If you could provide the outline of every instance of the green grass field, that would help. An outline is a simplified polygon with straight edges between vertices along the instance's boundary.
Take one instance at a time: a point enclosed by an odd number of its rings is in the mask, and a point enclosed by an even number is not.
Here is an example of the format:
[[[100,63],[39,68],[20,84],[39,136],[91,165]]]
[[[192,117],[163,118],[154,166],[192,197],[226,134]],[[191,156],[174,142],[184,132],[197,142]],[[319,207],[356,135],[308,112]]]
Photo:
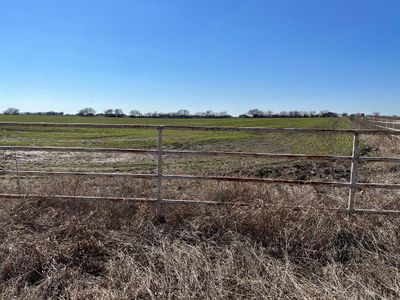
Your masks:
[[[268,133],[263,134],[238,132],[182,131],[165,130],[164,144],[167,148],[182,149],[209,149],[222,150],[226,149],[242,151],[249,150],[255,151],[286,152],[318,154],[333,153],[348,154],[351,146],[351,137],[346,135],[296,134]],[[96,129],[13,127],[0,127],[0,145],[63,146],[103,147],[140,148],[155,148],[157,139],[155,130],[119,129]],[[0,122],[36,122],[124,124],[177,125],[208,126],[254,127],[287,128],[349,128],[350,124],[343,118],[307,118],[245,119],[240,118],[220,119],[166,119],[85,117],[71,116],[16,116],[0,115]]]
[[[137,124],[160,125],[181,125],[204,126],[217,126],[248,127],[274,127],[278,128],[291,127],[297,127],[304,128],[308,127],[329,128],[348,128],[349,125],[345,122],[343,118],[261,118],[241,118],[211,119],[168,119],[146,118],[118,118],[96,117],[64,116],[28,115],[0,115],[0,122],[40,122],[63,123],[89,123],[112,124]]]

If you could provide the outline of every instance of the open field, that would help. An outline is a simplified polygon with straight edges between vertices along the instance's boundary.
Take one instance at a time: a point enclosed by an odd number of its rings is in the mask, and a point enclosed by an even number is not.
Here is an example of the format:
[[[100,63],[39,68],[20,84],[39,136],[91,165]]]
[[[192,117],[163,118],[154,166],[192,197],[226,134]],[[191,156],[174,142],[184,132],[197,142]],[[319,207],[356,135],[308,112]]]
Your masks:
[[[288,205],[312,206],[322,209],[347,206],[348,189],[304,186],[292,186],[218,182],[165,181],[165,197],[175,199],[199,199],[220,201],[247,202],[249,207],[232,206],[210,207],[174,206],[165,208],[165,223],[154,220],[154,206],[127,202],[8,199],[1,202],[0,290],[2,298],[35,299],[253,299],[398,299],[400,295],[400,218],[393,216],[348,216],[312,209],[297,211],[286,209]],[[350,154],[352,136],[348,135],[278,134],[249,134],[229,136],[225,133],[208,133],[168,132],[165,141],[167,148],[326,154]],[[175,156],[166,159],[165,172],[174,174],[241,175],[252,177],[349,181],[349,163],[320,161],[316,162],[241,158],[192,158]],[[152,155],[22,152],[5,152],[0,159],[0,168],[27,170],[70,170],[116,172],[155,172],[156,162]],[[154,197],[156,186],[152,180],[117,178],[17,178],[13,176],[2,176],[0,182],[2,192],[26,193],[133,197]],[[155,135],[145,135],[136,130],[113,130],[107,132],[84,129],[80,131],[58,128],[38,130],[11,128],[1,130],[3,145],[35,145],[155,147]],[[193,125],[347,128],[352,125],[345,119],[240,119],[214,120],[231,124],[216,124],[211,120],[145,120],[153,122],[182,122]],[[400,208],[399,192],[392,190],[359,190],[355,198],[359,207],[388,209]],[[398,165],[386,163],[373,163],[360,166],[360,181],[370,181],[400,183]],[[399,156],[400,148],[397,141],[386,137],[362,137],[362,155]],[[143,120],[123,119],[130,122]],[[197,125],[189,122],[206,122]],[[0,121],[22,121],[13,119],[4,120]]]
[[[167,149],[212,150],[220,150],[257,152],[288,153],[347,155],[351,153],[352,135],[320,134],[259,133],[165,130],[163,143]],[[11,127],[0,127],[0,145],[61,146],[141,148],[156,148],[157,139],[156,130],[122,129],[98,129]],[[113,172],[156,173],[156,161],[154,155],[142,155],[107,153],[67,153],[23,152],[19,151],[17,160],[14,152],[5,152],[0,160],[0,169],[15,169],[17,163],[20,170],[39,170],[60,171]],[[293,176],[299,180],[319,175],[316,171],[319,165],[290,162],[291,169],[283,170],[288,165],[288,161],[253,158],[217,157],[191,157],[167,155],[164,164],[165,172],[171,174],[216,175],[236,175],[252,177],[267,177],[271,175],[277,177]],[[124,118],[124,122],[158,124],[203,125],[256,126],[273,127],[346,128],[350,126],[347,120],[339,118],[291,119],[248,119],[180,120],[134,119]],[[30,116],[1,116],[0,121],[25,121],[80,122],[89,120],[113,122],[121,122],[121,119],[112,118],[52,117]],[[344,179],[350,175],[343,168],[349,169],[348,164],[344,163],[339,173],[331,175],[336,179]],[[319,166],[332,172],[334,164],[323,165]]]
[[[344,120],[341,118],[224,118],[218,119],[214,118],[208,119],[204,118],[198,119],[188,119],[146,118],[132,118],[94,117],[68,116],[27,115],[0,115],[0,122],[38,122],[61,123],[86,123],[109,124],[135,124],[158,125],[180,125],[203,126],[216,126],[249,127],[276,127],[280,128],[285,127],[298,127],[302,128],[309,127],[327,127],[346,126],[344,125],[334,125],[339,123]]]
[[[238,132],[184,131],[165,130],[163,144],[168,149],[209,150],[219,150],[282,153],[290,153],[347,155],[351,153],[352,135],[310,134],[254,133]],[[31,146],[63,146],[86,147],[156,148],[157,140],[157,130],[117,129],[37,128],[29,127],[1,127],[0,132],[0,145]],[[89,153],[47,153],[39,152],[24,153],[18,152],[19,158],[18,163],[21,170],[45,169],[55,171],[82,171],[156,173],[156,161],[154,155],[145,155]],[[60,117],[26,116],[0,116],[0,121],[73,122],[85,122],[92,120],[97,122],[143,124],[160,125],[158,124],[205,126],[258,126],[271,127],[346,128],[350,126],[347,120],[339,118],[291,119],[218,119],[208,120],[188,119],[184,120],[152,119]],[[164,166],[166,172],[173,174],[234,175],[263,176],[270,171],[265,169],[265,159],[220,157],[216,158],[169,156],[166,160]],[[15,160],[10,158],[14,153],[6,153],[0,161],[0,168],[7,169],[14,168]],[[274,164],[282,165],[282,161],[269,161]]]
[[[101,129],[51,128],[27,128],[1,127],[0,132],[0,145],[65,146],[143,148],[156,148],[156,130]],[[349,152],[349,147],[343,147],[350,140],[335,136],[332,140],[320,136],[318,141],[311,135],[305,137],[293,136],[288,144],[288,138],[282,146],[282,136],[271,134],[260,134],[240,132],[231,132],[217,133],[213,132],[175,131],[166,130],[164,143],[167,148],[182,149],[202,148],[211,146],[222,147],[226,144],[229,148],[236,146],[231,143],[238,143],[237,147],[241,148],[246,145],[266,146],[261,142],[267,140],[275,149],[298,153],[305,150],[302,145],[306,146],[310,154],[325,153],[329,151]],[[122,124],[171,125],[248,127],[265,127],[282,128],[287,127],[310,128],[349,128],[349,123],[344,119],[339,118],[269,119],[241,119],[237,118],[225,119],[149,119],[80,117],[38,116],[12,116],[0,115],[0,122],[43,122],[66,123],[89,123]]]

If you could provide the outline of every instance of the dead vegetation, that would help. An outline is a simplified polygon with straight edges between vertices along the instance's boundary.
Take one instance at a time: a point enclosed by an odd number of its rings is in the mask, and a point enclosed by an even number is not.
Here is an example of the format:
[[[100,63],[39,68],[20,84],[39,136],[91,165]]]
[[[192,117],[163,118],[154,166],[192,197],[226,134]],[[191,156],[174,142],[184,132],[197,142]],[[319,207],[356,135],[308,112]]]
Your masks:
[[[165,222],[154,220],[154,204],[137,204],[130,202],[86,201],[55,199],[2,199],[0,206],[0,293],[2,299],[399,299],[400,292],[400,218],[393,216],[349,216],[332,212],[327,208],[346,207],[348,189],[319,188],[290,186],[176,181],[170,184],[165,182],[165,197],[179,199],[202,199],[231,202],[247,202],[250,206],[165,206]],[[80,178],[76,179],[46,178],[23,179],[20,186],[15,178],[3,178],[0,182],[1,191],[19,191],[25,193],[53,194],[154,197],[155,184],[146,180]],[[337,180],[348,180],[347,167],[337,164],[293,162],[284,167],[276,164],[258,165],[251,176],[297,178],[304,175],[310,178]],[[356,207],[392,209],[400,209],[399,191],[362,190],[357,193]],[[360,176],[365,179],[382,182],[396,182],[399,173],[396,166],[377,165],[362,165]],[[381,156],[398,156],[398,142],[389,140],[383,149],[381,141],[371,139],[367,142]],[[300,211],[288,209],[291,204],[309,207]]]
[[[100,201],[94,202],[40,199],[36,200],[4,200],[1,205],[0,290],[4,299],[198,299],[266,298],[271,299],[358,299],[362,298],[395,299],[400,296],[400,221],[397,217],[365,216],[352,217],[316,210],[295,211],[284,208],[287,200],[298,197],[300,192],[288,187],[253,188],[246,185],[225,186],[221,185],[203,189],[203,195],[216,200],[235,201],[252,198],[250,207],[215,207],[165,206],[166,223],[154,222],[154,205]],[[47,188],[56,190],[61,184],[48,181]],[[303,190],[303,201],[314,196]],[[275,203],[275,206],[259,204],[262,198],[265,204]],[[132,193],[131,189],[120,193]],[[136,188],[145,189],[145,184]]]

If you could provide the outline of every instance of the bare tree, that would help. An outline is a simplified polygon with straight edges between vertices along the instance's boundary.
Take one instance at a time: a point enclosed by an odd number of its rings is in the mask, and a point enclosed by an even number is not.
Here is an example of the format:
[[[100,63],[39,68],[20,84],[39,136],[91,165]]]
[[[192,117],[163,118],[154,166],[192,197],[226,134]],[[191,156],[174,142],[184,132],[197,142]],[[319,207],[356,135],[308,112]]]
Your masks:
[[[207,118],[212,117],[215,115],[213,111],[211,110],[207,110],[204,115],[206,118],[209,117]]]
[[[122,109],[117,109],[119,108],[115,109],[114,113],[115,117],[123,117],[124,115],[124,113]]]
[[[252,109],[247,112],[247,113],[249,116],[256,117],[260,117],[265,116],[265,114],[262,110],[256,109]]]
[[[288,116],[288,112],[284,111],[283,111],[279,113],[279,116],[282,117],[287,117]]]
[[[110,117],[114,116],[114,110],[112,109],[108,109],[104,111],[105,116]]]
[[[176,115],[179,117],[188,117],[190,115],[190,111],[186,109],[181,109],[177,111]]]
[[[299,111],[289,111],[289,117],[300,117],[301,115]]]
[[[156,118],[160,116],[160,113],[156,111],[152,112],[149,112],[144,114],[143,116],[149,118]]]
[[[18,115],[19,113],[19,109],[15,108],[10,108],[6,109],[3,113],[3,114],[8,115]]]
[[[373,116],[375,117],[376,120],[380,115],[380,112],[373,112]]]
[[[131,110],[129,113],[130,116],[133,117],[141,117],[142,115],[140,111],[138,110]]]
[[[94,116],[96,112],[93,108],[87,107],[88,108],[81,109],[78,113],[79,116]]]

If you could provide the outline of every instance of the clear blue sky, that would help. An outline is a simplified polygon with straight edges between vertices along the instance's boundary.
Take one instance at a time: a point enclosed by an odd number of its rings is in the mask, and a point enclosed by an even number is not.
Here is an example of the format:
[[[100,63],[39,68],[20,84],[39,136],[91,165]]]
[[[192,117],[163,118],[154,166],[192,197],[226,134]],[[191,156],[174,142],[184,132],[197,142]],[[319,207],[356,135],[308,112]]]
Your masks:
[[[386,114],[400,114],[400,0],[260,0],[142,0],[0,0],[0,111],[12,106],[24,111],[54,111],[77,112],[80,108],[91,106],[100,112],[107,108],[138,109],[143,112],[154,111],[169,112],[184,108],[194,112],[210,109],[238,114],[253,108],[276,111],[291,110],[318,110],[327,109],[339,112],[368,112],[379,111]]]

